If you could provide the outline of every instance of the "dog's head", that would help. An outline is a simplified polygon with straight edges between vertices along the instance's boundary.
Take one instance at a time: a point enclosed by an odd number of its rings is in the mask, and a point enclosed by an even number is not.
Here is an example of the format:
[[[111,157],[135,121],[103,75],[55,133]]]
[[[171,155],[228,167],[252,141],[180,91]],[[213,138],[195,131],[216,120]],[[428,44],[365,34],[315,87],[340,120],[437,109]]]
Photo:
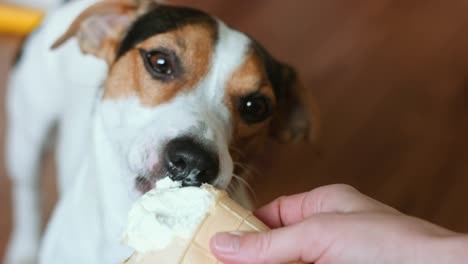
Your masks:
[[[166,176],[190,186],[210,183],[225,189],[230,182],[233,174],[241,173],[242,165],[252,159],[268,136],[272,136],[283,142],[317,139],[318,111],[310,92],[301,86],[293,69],[275,60],[255,41],[205,13],[194,9],[127,0],[100,2],[84,11],[54,46],[58,46],[71,36],[76,36],[83,52],[92,54],[106,61],[109,66],[109,71],[100,102],[100,112],[107,128],[107,134],[119,148],[129,168],[133,173],[136,188],[142,192],[151,189],[158,180]]]

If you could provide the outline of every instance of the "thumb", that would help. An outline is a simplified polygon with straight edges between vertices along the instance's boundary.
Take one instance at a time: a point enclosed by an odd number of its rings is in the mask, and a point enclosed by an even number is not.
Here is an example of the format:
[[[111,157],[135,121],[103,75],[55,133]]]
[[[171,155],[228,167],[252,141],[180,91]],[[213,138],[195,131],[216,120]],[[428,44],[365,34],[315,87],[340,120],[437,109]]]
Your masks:
[[[306,262],[315,262],[326,250],[329,246],[331,240],[325,236],[320,235],[320,227],[312,221],[305,221],[294,225],[260,233],[253,232],[243,233],[238,232],[230,233],[217,233],[211,240],[210,246],[213,253],[221,262],[228,264],[238,264],[249,263],[253,264],[268,263],[284,263],[302,260]],[[320,236],[320,240],[316,239]]]

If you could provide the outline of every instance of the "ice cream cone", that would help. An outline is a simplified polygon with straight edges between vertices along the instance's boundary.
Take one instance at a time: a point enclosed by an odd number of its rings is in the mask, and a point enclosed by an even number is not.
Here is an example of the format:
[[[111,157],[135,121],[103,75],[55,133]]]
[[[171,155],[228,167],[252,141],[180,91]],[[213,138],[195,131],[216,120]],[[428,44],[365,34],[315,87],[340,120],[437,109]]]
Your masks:
[[[216,203],[214,207],[200,224],[191,240],[176,239],[167,247],[164,250],[156,251],[142,255],[136,253],[123,264],[154,264],[158,263],[173,264],[214,264],[221,263],[211,254],[210,247],[210,238],[218,232],[230,231],[238,231],[257,232],[269,230],[269,228],[252,214],[230,198],[225,191],[221,191],[209,186],[202,186],[216,197]]]

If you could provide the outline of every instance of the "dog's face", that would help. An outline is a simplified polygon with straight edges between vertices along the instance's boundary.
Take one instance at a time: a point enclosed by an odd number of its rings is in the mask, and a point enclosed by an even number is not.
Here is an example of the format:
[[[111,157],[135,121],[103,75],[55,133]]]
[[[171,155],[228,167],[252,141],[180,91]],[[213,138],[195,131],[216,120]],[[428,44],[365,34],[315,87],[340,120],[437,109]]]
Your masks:
[[[99,111],[108,135],[119,150],[123,161],[131,172],[136,189],[143,193],[154,187],[158,180],[167,176],[177,181],[181,181],[183,186],[198,186],[206,182],[225,189],[229,184],[233,174],[241,174],[243,166],[258,152],[266,138],[271,135],[283,141],[291,141],[314,137],[317,130],[311,129],[310,122],[317,116],[317,110],[308,92],[299,85],[291,68],[276,61],[256,42],[244,34],[230,28],[221,22],[203,12],[187,8],[156,5],[131,4],[122,2],[104,2],[85,10],[61,41],[76,33],[82,50],[102,58],[109,64],[109,74],[105,82]]]

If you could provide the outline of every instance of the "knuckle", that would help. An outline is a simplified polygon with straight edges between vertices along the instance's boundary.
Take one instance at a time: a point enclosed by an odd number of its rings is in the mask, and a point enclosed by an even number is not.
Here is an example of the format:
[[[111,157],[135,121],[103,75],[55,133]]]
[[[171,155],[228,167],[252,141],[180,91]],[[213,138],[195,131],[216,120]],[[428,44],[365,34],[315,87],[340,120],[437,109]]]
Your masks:
[[[342,193],[357,192],[357,190],[353,187],[349,185],[345,184],[333,184],[335,185],[330,185],[330,192],[335,193]]]
[[[303,205],[303,211],[312,211],[316,213],[322,212],[327,209],[330,200],[336,197],[342,197],[347,194],[359,192],[355,188],[349,185],[345,184],[335,184],[319,187],[309,192],[306,196],[305,201],[306,201]]]
[[[357,189],[349,185],[345,184],[332,184],[334,185],[330,185],[321,187],[313,191],[321,198],[325,200],[330,197],[336,196],[340,196],[344,194],[357,193],[358,193]]]
[[[286,196],[279,196],[281,197],[277,198],[277,203],[279,204],[279,208],[283,208],[283,206],[285,206],[288,200],[288,197]]]
[[[266,263],[267,259],[267,255],[268,257],[270,255],[271,245],[272,234],[271,231],[267,231],[269,232],[260,233],[255,236],[255,239],[254,246],[256,253],[257,263]]]

